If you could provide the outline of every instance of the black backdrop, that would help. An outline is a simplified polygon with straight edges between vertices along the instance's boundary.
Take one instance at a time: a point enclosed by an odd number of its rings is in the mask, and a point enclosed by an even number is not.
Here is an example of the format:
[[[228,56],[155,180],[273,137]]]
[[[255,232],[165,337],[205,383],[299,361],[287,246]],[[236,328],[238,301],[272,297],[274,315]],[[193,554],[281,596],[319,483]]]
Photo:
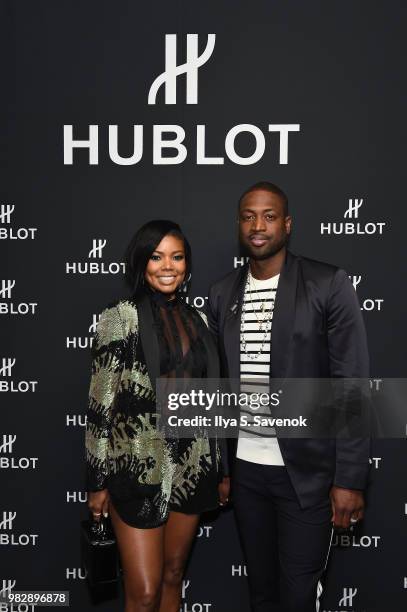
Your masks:
[[[79,520],[86,515],[83,438],[90,369],[89,346],[94,318],[110,300],[125,293],[120,263],[127,243],[137,227],[151,218],[170,218],[180,223],[192,242],[194,262],[191,298],[200,307],[210,284],[239,264],[235,216],[237,197],[252,182],[271,179],[287,191],[294,220],[292,251],[345,267],[357,288],[368,332],[373,378],[404,377],[406,291],[404,281],[405,229],[403,120],[405,3],[398,1],[280,1],[134,2],[41,0],[2,2],[2,161],[4,171],[0,185],[1,313],[0,385],[1,423],[0,588],[70,590],[72,610],[93,611],[79,558]],[[402,611],[407,599],[405,440],[376,440],[372,457],[372,478],[365,521],[350,537],[334,539],[322,610]],[[182,608],[184,612],[249,610],[243,560],[230,510],[217,518],[204,517],[187,573]],[[198,34],[199,55],[203,53],[210,33],[216,35],[213,53],[194,73],[191,54],[188,59],[191,82],[198,75],[197,103],[188,105],[185,73],[173,78],[177,104],[166,104],[163,85],[158,91],[155,104],[147,104],[151,83],[165,70],[166,34],[177,34],[177,65],[187,62],[187,34]],[[158,138],[153,139],[153,125],[177,125],[185,131],[186,159],[180,163],[153,163],[153,147],[159,155]],[[143,126],[143,156],[135,165],[118,165],[109,156],[108,125],[118,126],[120,156],[133,155],[133,125]],[[89,149],[74,148],[70,165],[68,143],[64,162],[64,126],[71,126],[74,140],[88,140],[91,124],[98,133],[98,164],[90,164]],[[197,124],[206,126],[206,156],[224,157],[224,164],[197,163]],[[280,150],[285,137],[269,130],[268,125],[300,126],[288,134],[288,164]],[[243,126],[225,154],[225,137],[233,127]],[[121,610],[121,599],[98,604],[99,610]],[[176,149],[166,148],[162,157],[178,155]],[[167,131],[162,140],[172,140],[176,135]]]

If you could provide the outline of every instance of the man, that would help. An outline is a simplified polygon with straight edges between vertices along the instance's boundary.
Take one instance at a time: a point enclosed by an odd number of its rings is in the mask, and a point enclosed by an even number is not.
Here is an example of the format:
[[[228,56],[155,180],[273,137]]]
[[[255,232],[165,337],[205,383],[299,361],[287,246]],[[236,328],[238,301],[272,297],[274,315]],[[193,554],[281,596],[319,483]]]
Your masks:
[[[279,187],[266,181],[251,186],[239,200],[239,235],[241,244],[249,256],[249,262],[212,286],[209,294],[208,317],[212,331],[217,335],[223,376],[240,380],[241,390],[249,388],[254,379],[261,385],[270,385],[270,378],[368,378],[369,363],[365,330],[356,294],[346,272],[334,266],[294,255],[286,249],[291,227],[287,197]],[[320,578],[326,566],[334,526],[345,529],[363,517],[363,491],[367,481],[369,462],[369,438],[336,438],[300,439],[276,437],[276,430],[241,426],[224,473],[232,475],[232,489],[237,523],[247,564],[251,605],[254,612],[281,610],[278,601],[286,612],[314,612],[319,609],[319,599],[322,589]],[[251,410],[246,410],[246,418],[252,418]]]

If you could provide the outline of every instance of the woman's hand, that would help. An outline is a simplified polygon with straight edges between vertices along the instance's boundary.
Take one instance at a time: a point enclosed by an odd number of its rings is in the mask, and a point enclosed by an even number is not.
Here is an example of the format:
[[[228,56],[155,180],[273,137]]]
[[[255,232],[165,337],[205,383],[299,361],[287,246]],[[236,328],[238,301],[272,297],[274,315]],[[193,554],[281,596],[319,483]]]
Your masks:
[[[219,504],[220,506],[224,506],[229,501],[230,487],[230,477],[223,477],[223,479],[218,485],[219,500]]]
[[[104,517],[108,517],[109,503],[109,495],[107,489],[102,489],[104,490],[93,492],[88,492],[88,507],[93,516],[93,519],[99,523],[102,513]]]

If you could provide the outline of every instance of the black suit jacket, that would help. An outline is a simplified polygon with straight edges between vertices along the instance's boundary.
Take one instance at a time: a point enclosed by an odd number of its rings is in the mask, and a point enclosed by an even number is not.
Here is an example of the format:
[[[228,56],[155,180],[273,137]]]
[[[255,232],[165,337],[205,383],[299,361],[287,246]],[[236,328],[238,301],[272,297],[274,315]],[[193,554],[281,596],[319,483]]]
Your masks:
[[[365,329],[356,293],[345,271],[334,266],[287,253],[285,264],[282,269],[276,294],[271,333],[271,365],[273,378],[367,378],[369,374],[369,360]],[[365,489],[369,470],[370,438],[326,439],[279,438],[279,444],[284,461],[302,507],[307,507],[327,498],[331,485],[354,489]],[[217,335],[222,377],[240,378],[240,324],[242,303],[248,268],[247,264],[213,285],[210,290],[207,309],[209,328]],[[231,473],[236,452],[236,440],[232,440],[228,452],[224,457],[224,473]]]

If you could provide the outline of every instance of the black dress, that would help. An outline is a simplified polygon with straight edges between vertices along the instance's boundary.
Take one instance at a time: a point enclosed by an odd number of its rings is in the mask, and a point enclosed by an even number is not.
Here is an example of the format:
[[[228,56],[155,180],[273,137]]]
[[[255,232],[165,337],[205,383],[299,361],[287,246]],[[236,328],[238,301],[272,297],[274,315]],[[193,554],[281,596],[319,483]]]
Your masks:
[[[155,512],[149,499],[149,510],[146,511],[145,500],[138,496],[128,499],[120,499],[111,495],[113,505],[124,522],[137,528],[150,528],[158,526],[166,522],[170,510],[188,514],[198,514],[218,507],[218,495],[217,486],[219,479],[218,463],[219,455],[215,440],[196,436],[192,438],[179,438],[172,436],[167,439],[166,450],[171,455],[173,468],[169,498],[165,511]],[[178,296],[168,301],[162,293],[146,289],[151,304],[155,331],[159,345],[160,377],[168,380],[168,385],[172,384],[171,379],[205,378],[207,373],[207,353],[203,342],[200,337],[199,328],[203,323],[197,311],[185,303]],[[142,349],[141,344],[138,348],[138,357],[143,361]]]

